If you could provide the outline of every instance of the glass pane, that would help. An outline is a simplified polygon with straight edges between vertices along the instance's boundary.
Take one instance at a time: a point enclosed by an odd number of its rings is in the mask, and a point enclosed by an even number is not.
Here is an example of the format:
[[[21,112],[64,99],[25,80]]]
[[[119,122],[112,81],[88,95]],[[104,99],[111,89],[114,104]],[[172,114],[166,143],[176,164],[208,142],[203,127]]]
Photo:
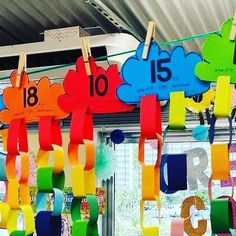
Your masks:
[[[116,209],[115,215],[116,221],[115,225],[116,229],[115,236],[137,236],[141,235],[141,232],[139,218],[139,203],[141,196],[141,178],[140,180],[141,169],[138,160],[138,144],[121,144],[116,146],[116,150],[118,166],[116,173],[115,199]],[[195,210],[193,206],[191,209],[191,213],[193,213],[191,220],[194,227],[197,227],[198,220],[202,219],[206,219],[208,223],[207,231],[205,235],[210,235],[211,231],[210,224],[210,210],[208,198],[208,189],[202,185],[200,181],[198,181],[198,190],[192,190],[180,191],[174,194],[169,194],[169,195],[161,193],[161,203],[160,236],[170,236],[170,224],[172,219],[180,218],[181,206],[185,198],[196,194],[202,198],[206,207],[200,211]],[[208,158],[208,166],[204,173],[209,177],[211,172],[210,151],[210,144],[207,142],[187,142],[183,143],[167,143],[165,149],[169,153],[176,153],[174,154],[182,153],[194,148],[202,148],[207,152]],[[150,225],[156,224],[159,217],[156,205],[151,202],[145,206],[145,221]],[[151,145],[147,142],[145,145],[145,162],[150,164],[155,162],[156,154],[155,145]],[[220,188],[220,181],[215,181],[213,188],[213,196],[231,195],[231,187]],[[193,161],[196,166],[199,162],[199,158],[195,157]],[[236,159],[236,153],[231,153],[231,160]],[[233,176],[236,171],[232,171],[231,173]]]

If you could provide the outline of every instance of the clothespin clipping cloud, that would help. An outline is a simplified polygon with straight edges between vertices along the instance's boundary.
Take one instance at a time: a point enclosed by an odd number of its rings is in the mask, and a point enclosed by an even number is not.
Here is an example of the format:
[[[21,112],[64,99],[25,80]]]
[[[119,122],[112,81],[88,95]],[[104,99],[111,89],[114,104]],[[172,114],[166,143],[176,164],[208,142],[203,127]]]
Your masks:
[[[162,50],[156,42],[152,41],[150,45],[148,57],[143,60],[142,56],[145,45],[141,42],[136,51],[136,54],[127,59],[121,69],[121,75],[124,81],[124,82],[117,90],[118,97],[124,102],[128,104],[136,104],[140,102],[140,98],[145,95],[151,95],[156,94],[159,101],[164,100],[170,100],[170,92],[183,91],[187,97],[196,95],[205,92],[209,89],[210,85],[209,83],[201,81],[194,75],[194,66],[202,60],[199,54],[192,52],[186,53],[183,47],[177,46],[170,51]]]

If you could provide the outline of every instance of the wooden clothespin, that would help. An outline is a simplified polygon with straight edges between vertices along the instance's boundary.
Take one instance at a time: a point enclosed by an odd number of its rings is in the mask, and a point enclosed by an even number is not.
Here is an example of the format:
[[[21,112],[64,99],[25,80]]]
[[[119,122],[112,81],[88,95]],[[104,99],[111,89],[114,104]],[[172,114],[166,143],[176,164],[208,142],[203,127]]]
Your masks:
[[[91,52],[89,43],[89,39],[86,37],[81,37],[80,40],[82,52],[83,57],[85,65],[85,68],[88,76],[92,75],[91,74],[91,71],[89,61],[89,57],[91,56]]]
[[[26,69],[26,53],[22,52],[21,52],[19,56],[18,66],[16,80],[16,87],[20,87],[22,74]]]
[[[145,41],[144,46],[142,57],[142,59],[147,59],[150,46],[151,41],[154,39],[155,35],[156,23],[153,21],[149,21],[148,26],[146,37]]]
[[[234,16],[233,20],[230,34],[229,38],[231,41],[235,40],[236,32],[236,10]]]

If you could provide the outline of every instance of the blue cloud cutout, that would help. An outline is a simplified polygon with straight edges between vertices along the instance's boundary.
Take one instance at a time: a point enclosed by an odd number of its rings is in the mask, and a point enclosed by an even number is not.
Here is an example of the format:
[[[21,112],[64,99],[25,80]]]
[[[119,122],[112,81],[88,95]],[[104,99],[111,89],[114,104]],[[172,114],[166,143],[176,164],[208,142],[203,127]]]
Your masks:
[[[151,43],[147,60],[143,60],[142,56],[144,44],[142,41],[138,47],[135,54],[126,60],[121,69],[121,75],[124,81],[124,82],[117,90],[117,94],[119,99],[128,104],[135,104],[139,103],[142,96],[154,94],[158,95],[158,100],[170,100],[170,92],[179,91],[185,91],[185,96],[190,97],[207,91],[210,87],[210,83],[198,79],[194,74],[195,65],[202,60],[201,56],[195,52],[185,53],[185,49],[181,46],[174,47],[170,52],[160,49],[159,45],[155,42]]]
[[[0,95],[0,111],[6,108],[3,100],[3,95]]]

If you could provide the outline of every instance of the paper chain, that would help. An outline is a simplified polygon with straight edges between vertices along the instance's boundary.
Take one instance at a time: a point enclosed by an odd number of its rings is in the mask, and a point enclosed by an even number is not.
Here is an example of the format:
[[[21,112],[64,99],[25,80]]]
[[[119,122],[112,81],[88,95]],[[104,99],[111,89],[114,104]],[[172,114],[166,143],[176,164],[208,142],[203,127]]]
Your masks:
[[[74,197],[71,204],[72,236],[98,236],[98,228],[97,223],[99,211],[97,198],[95,196],[96,185],[95,166],[95,146],[93,138],[93,113],[108,113],[130,111],[135,107],[125,104],[117,98],[116,93],[122,95],[126,99],[128,94],[119,93],[118,87],[124,85],[128,87],[133,84],[126,82],[133,78],[125,78],[131,74],[123,65],[122,72],[124,83],[123,85],[116,66],[111,66],[107,71],[98,67],[90,56],[86,62],[82,58],[78,59],[76,71],[70,71],[64,81],[65,95],[61,94],[61,87],[57,85],[50,85],[49,80],[45,77],[37,84],[29,80],[24,72],[20,87],[16,86],[14,79],[17,74],[12,74],[11,81],[13,86],[4,90],[4,98],[7,108],[0,112],[0,120],[6,121],[9,126],[8,133],[2,129],[2,135],[7,153],[6,158],[0,157],[0,181],[5,181],[7,188],[5,200],[0,203],[1,222],[0,227],[8,230],[9,235],[31,235],[36,231],[38,236],[56,236],[61,234],[61,215],[63,203],[63,192],[65,181],[64,165],[65,161],[65,155],[62,146],[62,138],[59,120],[71,113],[70,138],[68,149],[68,157],[71,168],[71,184]],[[138,159],[142,172],[142,196],[140,202],[140,224],[144,236],[154,236],[159,235],[158,223],[153,227],[144,225],[144,206],[146,201],[156,201],[159,210],[161,206],[160,195],[160,187],[167,195],[187,188],[186,155],[180,154],[169,155],[167,152],[162,158],[162,149],[168,130],[186,130],[185,119],[186,91],[175,89],[168,94],[156,94],[149,91],[157,89],[154,85],[143,89],[137,88],[139,95],[127,104],[136,104],[140,100],[140,133]],[[235,228],[235,204],[233,197],[234,190],[232,186],[232,196],[224,196],[212,200],[212,180],[227,180],[230,176],[230,167],[229,150],[232,139],[232,124],[235,114],[235,110],[231,111],[231,88],[230,83],[234,80],[228,75],[223,74],[217,78],[214,111],[210,121],[209,138],[211,146],[212,175],[209,181],[209,198],[211,202],[211,222],[213,234],[229,233],[229,228]],[[28,122],[39,122],[39,148],[37,156],[37,183],[38,191],[36,199],[37,214],[35,220],[29,193],[29,162],[27,128]],[[199,225],[196,229],[191,226],[189,213],[182,209],[181,214],[181,219],[173,221],[171,225],[171,235],[176,235],[177,231],[182,234],[184,230],[192,235],[203,235],[206,230],[206,221],[199,221]],[[172,76],[172,69],[164,66],[171,61],[162,58],[151,62],[151,74],[148,83],[156,84],[156,67],[166,73],[165,75],[158,73],[157,78],[162,82],[167,82]],[[229,122],[229,144],[214,144],[214,137],[215,123],[218,118],[227,118]],[[150,165],[145,164],[144,146],[147,139],[155,139],[157,143],[157,155],[156,162]],[[163,51],[153,42],[152,46],[163,55],[189,58],[192,67],[195,62],[200,60],[196,54],[183,54],[185,49],[178,47],[170,53]],[[161,107],[159,101],[159,97],[162,101],[165,98],[170,99],[169,124],[162,137]],[[183,204],[185,209],[189,209],[191,205],[196,205],[197,209],[202,209],[205,205],[198,197],[186,199]],[[194,75],[193,71],[187,71],[196,85],[196,91],[209,89],[209,84],[200,82]],[[89,217],[83,218],[81,211],[81,205],[85,197],[89,204],[90,212]],[[23,213],[24,221],[24,230],[18,230],[17,223],[19,211]],[[82,159],[78,154],[79,145],[85,145],[85,155]],[[17,156],[20,156],[21,168],[20,176],[17,174],[16,165]],[[143,44],[139,45],[136,57],[130,57],[131,65],[139,60],[138,53]],[[163,165],[167,165],[168,177],[167,184],[163,178]],[[13,93],[21,103],[20,107],[9,99]],[[83,83],[83,91],[77,92],[79,78]],[[54,205],[49,210],[46,203],[49,196]],[[83,100],[80,95],[89,92],[88,100]],[[54,161],[53,166],[49,163],[50,155],[53,155]],[[91,75],[87,76],[84,64],[89,68]],[[150,49],[150,57],[157,55]],[[195,95],[195,91],[189,91],[190,96]],[[58,108],[58,104],[63,107],[62,111]],[[137,76],[141,74],[137,67]],[[108,85],[112,82],[112,91]],[[181,84],[180,88],[184,88],[185,84]],[[190,79],[186,84],[192,84]],[[172,171],[178,166],[178,171]],[[180,77],[173,77],[176,81]],[[177,86],[172,82],[173,88]],[[228,209],[232,209],[232,215]],[[146,61],[141,61],[145,65]]]

